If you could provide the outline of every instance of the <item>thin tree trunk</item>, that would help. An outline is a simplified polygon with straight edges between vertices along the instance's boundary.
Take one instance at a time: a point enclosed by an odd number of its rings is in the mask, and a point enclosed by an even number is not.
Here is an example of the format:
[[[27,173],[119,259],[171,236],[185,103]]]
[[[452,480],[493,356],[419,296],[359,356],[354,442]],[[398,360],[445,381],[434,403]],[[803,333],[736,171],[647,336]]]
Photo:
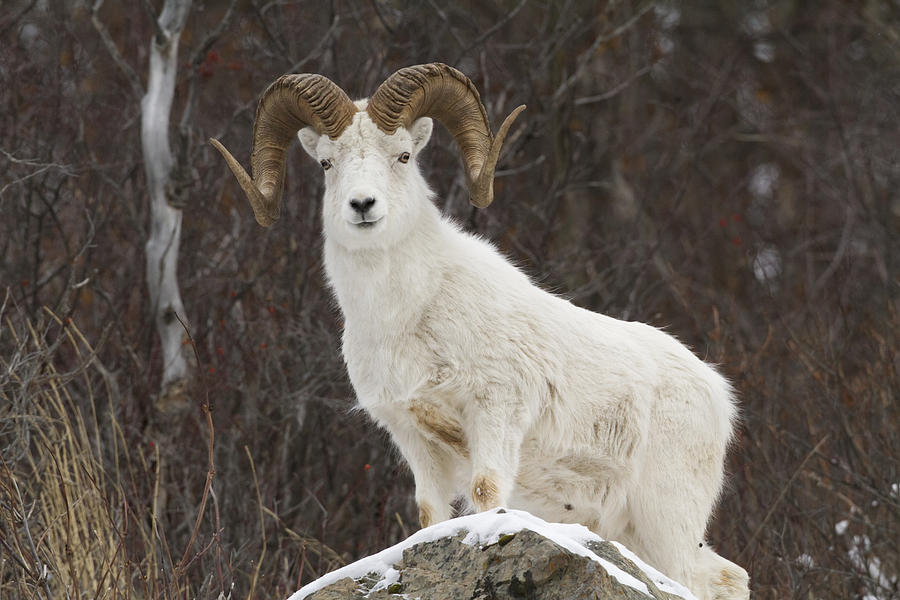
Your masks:
[[[163,373],[161,385],[161,399],[169,397],[180,388],[189,371],[189,363],[184,342],[185,332],[179,320],[187,321],[177,281],[177,266],[180,242],[182,211],[169,205],[168,199],[172,191],[172,178],[174,158],[169,139],[170,116],[174,95],[178,56],[178,42],[191,8],[191,0],[167,0],[157,22],[157,29],[151,44],[149,72],[147,89],[141,101],[141,126],[142,148],[151,204],[151,230],[146,246],[146,275],[154,319],[161,341],[163,361]]]

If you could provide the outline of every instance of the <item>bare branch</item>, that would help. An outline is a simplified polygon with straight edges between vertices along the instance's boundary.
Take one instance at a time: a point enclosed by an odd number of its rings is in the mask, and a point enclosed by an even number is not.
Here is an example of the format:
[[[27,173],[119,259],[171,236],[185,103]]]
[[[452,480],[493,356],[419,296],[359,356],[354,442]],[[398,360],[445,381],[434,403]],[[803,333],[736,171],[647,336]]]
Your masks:
[[[144,90],[139,77],[135,71],[125,60],[119,51],[114,41],[103,23],[99,17],[99,12],[104,0],[96,0],[93,6],[91,20],[109,54],[125,76],[129,83],[135,96],[138,100],[144,96]]]
[[[258,514],[260,526],[262,548],[253,573],[250,584],[250,590],[247,597],[254,598],[254,591],[259,578],[260,567],[265,557],[267,549],[267,545],[265,533],[265,524],[263,514],[263,505],[259,487],[257,475],[255,467],[249,447],[245,445],[244,448],[249,460],[257,498]]]
[[[654,7],[654,2],[647,2],[637,13],[621,25],[609,32],[603,33],[597,36],[589,48],[580,54],[577,60],[575,71],[557,88],[553,95],[553,102],[557,104],[562,97],[578,80],[581,76],[584,70],[594,56],[600,45],[617,37],[632,27],[648,12]]]
[[[578,106],[607,100],[613,98],[632,84],[636,80],[640,78],[651,70],[653,65],[647,65],[639,70],[627,79],[606,92],[596,95],[583,97],[575,99],[575,105]]]
[[[434,0],[429,0],[429,3],[436,13],[444,22],[447,30],[456,42],[461,48],[465,48],[465,45],[455,30],[451,25],[446,13]]]
[[[519,4],[506,14],[507,15],[496,23],[463,49],[455,59],[453,64],[457,64],[470,50],[478,46],[498,31],[503,27],[518,14],[529,0],[522,0]]]
[[[37,0],[31,0],[31,3],[27,4],[16,14],[14,14],[5,19],[0,22],[0,35],[2,35],[11,27],[15,24],[36,5]]]
[[[209,33],[197,47],[192,54],[188,62],[193,66],[197,66],[204,60],[205,56],[209,50],[219,39],[226,29],[228,29],[233,21],[237,0],[232,0],[222,18],[215,28]]]
[[[76,175],[73,165],[43,162],[37,159],[21,159],[0,148],[0,154],[3,154],[11,163],[36,168],[32,172],[6,183],[0,190],[0,197],[11,187],[24,182],[47,171],[55,169],[67,176],[72,176]]]
[[[205,511],[215,473],[214,457],[215,437],[215,431],[211,414],[212,409],[210,404],[208,390],[205,390],[201,409],[204,415],[209,437],[207,447],[207,473],[200,503],[192,531],[181,560],[175,567],[175,573],[182,577],[185,570],[191,561],[191,550],[197,538]],[[176,313],[175,316],[188,339],[198,365],[202,364],[199,355],[193,336],[184,321]]]
[[[262,27],[265,34],[269,39],[275,45],[279,55],[283,56],[287,56],[287,49],[281,39],[273,33],[266,20],[265,15],[272,3],[266,5],[261,8],[258,6],[256,2],[250,2],[257,16],[259,22]]]
[[[167,37],[161,26],[158,15],[156,13],[155,9],[149,0],[142,0],[142,4],[151,22],[153,23],[155,36],[159,43],[163,43],[163,40]]]
[[[809,461],[819,450],[829,438],[831,434],[826,433],[800,463],[786,483],[782,487],[781,491],[775,501],[773,502],[765,516],[759,524],[739,555],[738,560],[743,559],[748,550],[752,545],[782,500],[796,478],[802,472]]]
[[[303,58],[291,65],[287,72],[292,73],[298,72],[307,63],[320,55],[324,46],[335,33],[338,29],[338,25],[340,21],[340,18],[336,13],[328,30],[323,35],[314,48]]]
[[[187,98],[179,123],[179,148],[177,149],[178,157],[176,170],[180,171],[189,163],[186,159],[190,144],[191,136],[190,124],[193,118],[193,111],[196,105],[196,73],[193,69],[190,71]],[[229,28],[234,16],[234,10],[238,0],[231,0],[225,14],[217,25],[203,40],[193,52],[187,64],[194,68],[201,64],[209,50],[221,36],[224,31]],[[183,179],[183,174],[176,171],[175,180]]]

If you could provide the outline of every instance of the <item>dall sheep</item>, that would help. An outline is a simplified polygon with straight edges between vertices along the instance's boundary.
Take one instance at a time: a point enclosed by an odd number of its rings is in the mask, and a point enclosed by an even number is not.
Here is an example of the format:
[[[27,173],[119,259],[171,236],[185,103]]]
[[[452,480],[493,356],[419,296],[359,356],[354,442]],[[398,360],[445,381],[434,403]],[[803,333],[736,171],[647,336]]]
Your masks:
[[[254,127],[251,177],[222,145],[213,140],[247,195],[260,225],[269,226],[279,218],[286,149],[296,134],[307,153],[323,166],[325,183],[323,214],[325,270],[344,317],[343,356],[360,405],[389,433],[413,472],[421,526],[449,519],[454,498],[463,494],[478,511],[504,505],[527,510],[547,520],[582,523],[603,537],[619,540],[671,577],[683,581],[700,600],[749,598],[747,571],[718,555],[704,541],[705,530],[723,483],[723,462],[737,415],[730,383],[670,335],[643,323],[622,321],[580,308],[537,287],[489,243],[464,231],[441,215],[416,160],[430,138],[434,118],[452,133],[461,152],[472,204],[483,208],[492,202],[494,168],[507,130],[524,105],[511,112],[494,137],[477,90],[465,74],[440,63],[403,68],[389,77],[368,100],[353,102],[335,83],[317,74],[285,75],[271,84],[260,99]]]

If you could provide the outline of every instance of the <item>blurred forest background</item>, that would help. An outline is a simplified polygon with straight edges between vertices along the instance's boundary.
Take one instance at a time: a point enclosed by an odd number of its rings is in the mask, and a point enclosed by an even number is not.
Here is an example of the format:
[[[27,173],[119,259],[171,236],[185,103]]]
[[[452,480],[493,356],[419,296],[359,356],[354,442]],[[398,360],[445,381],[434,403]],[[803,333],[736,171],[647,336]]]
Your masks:
[[[756,598],[900,598],[900,385],[898,279],[900,211],[900,3],[895,0],[722,0],[718,2],[537,0],[420,1],[380,0],[194,0],[181,36],[169,133],[175,161],[164,197],[182,220],[178,280],[184,305],[186,378],[163,387],[161,350],[145,281],[145,247],[150,231],[150,203],[141,147],[141,102],[163,1],[3,0],[0,14],[0,598],[278,598],[329,570],[397,542],[417,529],[411,477],[386,437],[357,412],[339,353],[340,315],[322,279],[319,168],[296,147],[289,155],[284,210],[277,226],[262,230],[221,158],[205,140],[217,136],[247,165],[256,100],[269,82],[285,72],[322,72],[355,97],[366,96],[396,68],[424,62],[447,61],[474,79],[494,125],[520,102],[529,105],[506,142],[491,207],[479,212],[468,205],[457,149],[440,127],[421,162],[445,212],[496,243],[542,285],[589,309],[665,327],[730,376],[740,394],[744,420],[729,460],[730,483],[707,537],[720,553],[748,568]]]

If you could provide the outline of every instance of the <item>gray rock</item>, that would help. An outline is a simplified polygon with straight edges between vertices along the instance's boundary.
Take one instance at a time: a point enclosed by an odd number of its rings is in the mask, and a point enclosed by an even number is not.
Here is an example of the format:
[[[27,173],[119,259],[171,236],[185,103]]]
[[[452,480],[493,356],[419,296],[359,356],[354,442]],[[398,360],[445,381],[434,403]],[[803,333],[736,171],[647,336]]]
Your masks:
[[[371,592],[380,579],[375,574],[355,580],[346,577],[308,597],[312,600],[334,600],[350,598],[367,598],[375,600],[405,599],[478,600],[520,599],[525,600],[580,600],[635,599],[680,600],[676,596],[663,592],[630,560],[622,556],[616,547],[607,542],[591,542],[587,545],[594,552],[644,583],[650,593],[650,597],[635,588],[619,583],[598,561],[575,554],[547,538],[529,530],[502,536],[499,542],[482,547],[462,543],[465,533],[415,545],[405,550],[401,561],[393,566],[401,574],[398,582]]]

